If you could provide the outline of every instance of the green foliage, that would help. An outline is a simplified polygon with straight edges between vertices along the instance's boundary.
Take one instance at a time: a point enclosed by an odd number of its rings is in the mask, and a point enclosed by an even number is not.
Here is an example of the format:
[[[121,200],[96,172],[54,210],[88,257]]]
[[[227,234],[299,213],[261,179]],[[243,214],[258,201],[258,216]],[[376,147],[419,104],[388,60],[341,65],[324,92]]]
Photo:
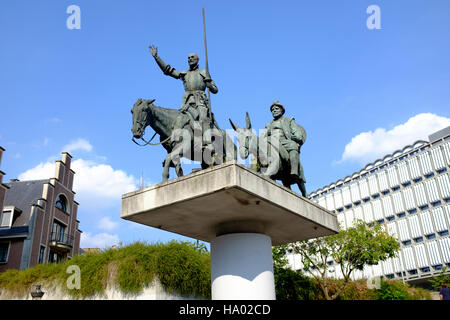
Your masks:
[[[285,254],[288,248],[289,247],[286,245],[272,247],[273,264],[276,294],[277,300],[312,300],[316,299],[319,293],[314,279],[307,277],[298,270],[294,271],[288,267],[288,260]]]
[[[388,281],[382,280],[380,285],[380,289],[378,291],[378,300],[412,300],[411,296],[408,292],[408,286],[400,281]]]
[[[32,285],[36,283],[50,283],[54,281],[75,298],[84,298],[103,293],[109,283],[116,286],[126,294],[138,294],[157,277],[167,291],[193,297],[210,298],[210,255],[204,247],[187,242],[173,242],[165,244],[149,244],[138,242],[130,245],[107,250],[97,253],[90,253],[74,256],[71,260],[67,260],[60,263],[51,263],[43,265],[37,265],[21,271],[15,270],[9,270],[0,274],[0,288],[21,296],[28,294]],[[70,274],[66,273],[67,268],[72,265],[76,265],[80,268],[81,276],[81,284],[80,289],[68,289],[65,284]]]
[[[337,298],[350,280],[350,276],[354,270],[363,270],[365,265],[372,265],[379,261],[394,257],[399,249],[399,245],[398,240],[391,236],[377,223],[371,226],[361,220],[354,221],[354,227],[342,230],[338,234],[306,241],[301,241],[293,244],[294,251],[299,254],[302,260],[304,270],[317,280],[325,298],[331,300]],[[329,280],[327,274],[329,267],[328,261],[336,261],[345,279],[332,295],[329,286]]]
[[[319,289],[314,279],[307,277],[299,271],[295,271],[288,268],[274,268],[274,272],[276,295],[277,300],[316,300],[320,294]]]
[[[439,275],[434,277],[431,279],[429,281],[434,289],[438,291],[441,289],[442,285],[442,283],[447,283],[445,284],[450,285],[450,274],[446,274],[447,270],[447,266],[444,266],[441,271]]]

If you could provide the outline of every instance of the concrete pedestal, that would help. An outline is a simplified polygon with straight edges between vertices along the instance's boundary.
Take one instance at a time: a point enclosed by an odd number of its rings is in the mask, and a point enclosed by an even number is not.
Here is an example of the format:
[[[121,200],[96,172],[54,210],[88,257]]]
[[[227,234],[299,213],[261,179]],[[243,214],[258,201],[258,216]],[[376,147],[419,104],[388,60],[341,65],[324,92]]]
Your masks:
[[[256,233],[234,233],[217,237],[211,241],[211,268],[212,300],[275,300],[275,292],[273,268],[271,238],[265,235]]]
[[[123,195],[121,218],[204,241],[211,242],[212,284],[212,299],[275,299],[271,250],[271,246],[289,243],[334,234],[339,230],[336,215],[313,202],[236,162],[229,162],[224,164],[200,171],[153,186]]]

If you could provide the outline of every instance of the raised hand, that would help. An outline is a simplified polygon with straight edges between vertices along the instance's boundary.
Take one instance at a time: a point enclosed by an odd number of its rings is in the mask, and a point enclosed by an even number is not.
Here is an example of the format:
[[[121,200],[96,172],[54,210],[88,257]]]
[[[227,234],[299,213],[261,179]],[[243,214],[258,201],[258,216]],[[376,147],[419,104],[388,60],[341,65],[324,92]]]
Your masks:
[[[155,57],[157,56],[157,47],[153,46],[155,45],[151,45],[149,46],[150,52],[154,58]]]

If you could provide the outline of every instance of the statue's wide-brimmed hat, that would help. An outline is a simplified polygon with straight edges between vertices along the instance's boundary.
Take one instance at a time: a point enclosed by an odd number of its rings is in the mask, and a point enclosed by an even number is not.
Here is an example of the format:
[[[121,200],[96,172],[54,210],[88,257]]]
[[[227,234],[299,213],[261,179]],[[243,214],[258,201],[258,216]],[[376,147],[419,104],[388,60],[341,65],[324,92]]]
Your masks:
[[[284,114],[285,110],[285,109],[283,105],[277,100],[275,101],[274,101],[270,107],[270,111],[272,111],[272,107],[274,106],[278,106],[281,107],[281,108]]]

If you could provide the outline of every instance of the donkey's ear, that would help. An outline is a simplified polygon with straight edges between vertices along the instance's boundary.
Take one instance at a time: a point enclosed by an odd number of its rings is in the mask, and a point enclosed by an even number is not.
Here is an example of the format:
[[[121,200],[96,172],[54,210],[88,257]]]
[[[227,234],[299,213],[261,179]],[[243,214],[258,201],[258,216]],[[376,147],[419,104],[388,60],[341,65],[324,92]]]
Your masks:
[[[246,112],[246,127],[247,129],[251,129],[251,125],[250,118],[248,112]]]
[[[239,131],[237,130],[240,129],[238,126],[233,123],[231,119],[229,119],[231,125],[235,131]]]
[[[153,103],[156,99],[151,99],[148,103],[149,105]]]

